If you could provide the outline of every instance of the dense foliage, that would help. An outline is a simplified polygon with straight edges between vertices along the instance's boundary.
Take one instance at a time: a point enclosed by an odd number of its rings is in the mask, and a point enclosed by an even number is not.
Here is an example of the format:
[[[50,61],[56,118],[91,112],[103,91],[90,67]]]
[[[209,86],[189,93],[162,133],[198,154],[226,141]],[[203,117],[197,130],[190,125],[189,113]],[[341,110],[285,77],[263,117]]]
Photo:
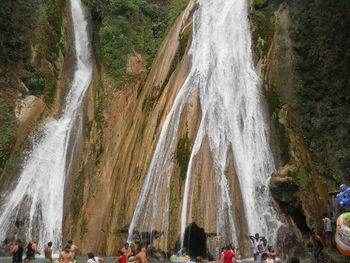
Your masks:
[[[99,44],[102,52],[103,61],[109,73],[120,81],[123,82],[129,78],[126,72],[127,56],[134,48],[137,52],[149,54],[149,63],[153,60],[167,30],[173,22],[177,15],[181,12],[188,2],[188,0],[181,0],[173,1],[170,5],[166,2],[161,4],[161,2],[154,0],[91,0],[87,3],[90,8],[95,24],[99,24],[98,35],[94,35],[99,41],[94,40],[94,45]]]
[[[338,183],[345,178],[350,180],[350,71],[350,0],[313,0],[307,4],[296,18],[296,23],[294,31],[295,50],[298,55],[297,67],[301,80],[297,91],[299,110],[303,120],[303,127],[306,134],[306,139],[314,160],[317,164],[319,172],[323,175],[332,176]]]
[[[29,42],[27,37],[30,33],[33,27],[33,23],[35,22],[35,12],[36,0],[4,0],[0,2],[0,35],[1,33],[0,42],[0,61],[3,63],[15,62],[19,62],[19,60],[25,59],[29,54]]]
[[[29,94],[36,95],[44,95],[42,97],[49,106],[53,101],[55,92],[57,75],[59,70],[58,61],[63,57],[62,52],[64,52],[65,46],[64,18],[65,14],[66,0],[4,0],[0,2],[0,113],[0,181],[2,171],[9,163],[7,161],[12,159],[20,146],[16,141],[16,137],[18,125],[15,115],[15,106],[17,100]],[[26,88],[23,85],[25,82]]]

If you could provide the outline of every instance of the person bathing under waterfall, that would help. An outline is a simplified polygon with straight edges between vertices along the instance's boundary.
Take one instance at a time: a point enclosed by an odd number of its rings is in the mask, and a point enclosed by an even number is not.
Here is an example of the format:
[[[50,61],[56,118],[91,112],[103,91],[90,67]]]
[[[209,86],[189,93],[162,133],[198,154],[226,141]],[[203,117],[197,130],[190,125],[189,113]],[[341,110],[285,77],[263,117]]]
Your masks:
[[[48,263],[52,262],[52,251],[53,253],[52,246],[52,242],[50,242],[52,241],[48,242],[48,246],[44,249],[45,258],[45,262]]]
[[[251,240],[253,244],[253,249],[254,261],[258,260],[257,259],[258,254],[259,255],[258,249],[259,245],[263,245],[262,244],[263,237],[260,237],[258,233],[256,233],[255,236],[249,236],[249,237]]]
[[[10,247],[9,251],[11,255],[12,253],[12,262],[15,263],[22,262],[23,260],[23,253],[24,249],[21,243],[21,240],[18,239],[14,245],[10,246]]]
[[[35,238],[33,238],[32,241],[28,241],[30,242],[26,245],[25,249],[26,253],[26,258],[31,259],[29,260],[34,260],[35,258],[35,254],[41,254],[38,252],[37,239]]]

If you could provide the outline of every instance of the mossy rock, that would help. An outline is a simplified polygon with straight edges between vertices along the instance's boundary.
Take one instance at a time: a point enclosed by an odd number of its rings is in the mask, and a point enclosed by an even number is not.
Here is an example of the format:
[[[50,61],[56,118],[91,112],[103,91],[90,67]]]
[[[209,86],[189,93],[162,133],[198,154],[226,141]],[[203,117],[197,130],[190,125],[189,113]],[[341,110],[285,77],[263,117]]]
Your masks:
[[[268,6],[269,0],[254,0],[253,2],[254,8],[258,10],[259,9],[260,9],[264,8]]]

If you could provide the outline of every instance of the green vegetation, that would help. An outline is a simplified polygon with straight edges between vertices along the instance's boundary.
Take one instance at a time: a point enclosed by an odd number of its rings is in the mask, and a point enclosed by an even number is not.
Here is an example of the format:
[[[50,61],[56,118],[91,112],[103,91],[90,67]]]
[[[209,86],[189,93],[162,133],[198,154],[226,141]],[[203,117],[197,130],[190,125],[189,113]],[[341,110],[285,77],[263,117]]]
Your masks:
[[[51,104],[54,98],[56,85],[56,81],[62,59],[65,46],[65,40],[64,21],[66,0],[9,0],[0,2],[0,30],[1,34],[0,41],[0,85],[1,89],[0,106],[1,113],[0,120],[0,173],[4,172],[4,166],[7,170],[16,159],[21,145],[16,145],[16,140],[17,126],[14,109],[19,95],[17,94],[27,95],[26,89],[22,87],[22,80],[26,85],[31,95],[43,95],[43,98],[47,104]]]
[[[30,48],[28,38],[28,36],[33,28],[33,25],[35,21],[35,8],[37,1],[33,0],[32,1],[24,0],[14,0],[12,1],[0,1],[0,30],[1,34],[0,41],[0,61],[3,63],[15,63],[24,60],[29,57]]]
[[[56,87],[56,80],[52,78],[46,77],[41,70],[37,69],[32,69],[28,77],[24,79],[24,82],[29,90],[30,94],[33,95],[41,95],[41,94],[45,95],[46,101],[52,104],[55,93]]]
[[[293,30],[293,37],[295,44],[295,50],[298,56],[297,67],[301,82],[297,89],[298,109],[302,117],[302,125],[305,132],[307,144],[320,173],[333,179],[337,182],[346,179],[350,179],[350,104],[350,30],[350,0],[312,0],[294,16],[295,26]]]
[[[62,15],[65,5],[65,1],[49,0],[13,0],[11,1],[0,1],[0,30],[1,34],[0,43],[0,61],[5,64],[17,64],[21,62],[27,62],[30,55],[30,45],[33,32],[38,33],[34,30],[41,27],[40,34],[35,34],[34,38],[38,38],[42,47],[48,47],[47,53],[52,53],[52,49],[61,43],[59,40],[61,36]],[[53,51],[53,53],[57,53],[57,49]]]
[[[176,151],[175,156],[178,166],[179,164],[180,170],[180,176],[182,180],[185,180],[186,176],[186,174],[190,158],[191,152],[191,146],[190,141],[187,134],[184,137],[180,138],[178,142]]]
[[[5,165],[7,160],[9,157],[11,152],[10,149],[12,149],[15,143],[15,134],[17,126],[16,118],[13,113],[14,111],[14,105],[7,103],[4,99],[0,97],[0,110],[1,114],[0,115],[0,173],[1,175],[2,169]]]
[[[307,172],[305,168],[306,167],[301,166],[298,171],[296,180],[300,190],[305,190],[307,186],[309,181]]]
[[[278,7],[278,1],[272,1],[269,5],[267,1],[254,1],[254,9],[252,13],[252,18],[254,25],[252,32],[252,39],[254,44],[253,49],[257,60],[262,59],[266,57],[274,34],[275,26],[275,21],[274,12]]]
[[[189,0],[181,0],[173,1],[171,5],[165,4],[161,4],[154,0],[108,0],[103,2],[98,0],[89,0],[88,5],[90,8],[96,26],[95,30],[98,32],[94,34],[94,43],[97,54],[101,54],[105,65],[109,74],[117,79],[119,86],[131,78],[126,72],[127,56],[133,49],[140,53],[145,53],[149,55],[148,60],[150,66],[168,29],[182,10],[184,9]]]

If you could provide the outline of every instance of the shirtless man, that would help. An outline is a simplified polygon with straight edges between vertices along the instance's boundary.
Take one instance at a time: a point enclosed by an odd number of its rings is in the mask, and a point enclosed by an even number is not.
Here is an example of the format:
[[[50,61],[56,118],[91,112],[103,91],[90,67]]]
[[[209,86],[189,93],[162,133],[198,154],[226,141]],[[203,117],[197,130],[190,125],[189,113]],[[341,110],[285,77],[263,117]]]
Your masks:
[[[74,258],[73,255],[70,250],[70,246],[68,245],[66,245],[63,251],[62,250],[59,256],[59,261],[62,263],[67,263],[72,262]]]
[[[142,263],[148,263],[148,259],[146,253],[144,251],[143,252],[141,248],[138,248],[136,254],[135,258],[135,262]]]
[[[128,258],[132,255],[132,251],[130,247],[129,248],[129,243],[125,243],[124,247],[121,249],[121,250],[126,257]]]
[[[68,240],[67,243],[68,246],[69,244],[70,248],[70,252],[72,253],[73,257],[74,260],[76,258],[76,254],[77,254],[79,249],[78,246],[74,245],[72,240]]]
[[[50,242],[52,241],[48,242],[48,246],[44,249],[45,258],[45,262],[49,263],[50,262],[52,261],[52,242]]]

